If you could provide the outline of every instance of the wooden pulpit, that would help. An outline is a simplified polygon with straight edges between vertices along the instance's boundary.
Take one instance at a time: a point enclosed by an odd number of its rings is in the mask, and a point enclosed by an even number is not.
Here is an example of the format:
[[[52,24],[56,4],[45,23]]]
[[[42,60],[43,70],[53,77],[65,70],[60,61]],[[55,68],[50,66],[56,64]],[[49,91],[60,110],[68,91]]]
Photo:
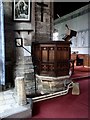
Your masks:
[[[45,42],[32,42],[32,57],[33,65],[35,66],[35,70],[36,74],[43,76],[47,76],[56,77],[69,75],[69,67],[70,69],[69,63],[71,51],[70,46],[70,42],[68,41],[49,41]]]

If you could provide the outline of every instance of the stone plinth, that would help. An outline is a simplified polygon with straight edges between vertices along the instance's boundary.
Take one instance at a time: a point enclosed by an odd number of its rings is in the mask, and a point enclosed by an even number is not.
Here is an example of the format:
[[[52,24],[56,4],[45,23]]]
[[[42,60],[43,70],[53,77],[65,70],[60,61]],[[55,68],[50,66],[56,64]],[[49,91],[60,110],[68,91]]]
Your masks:
[[[16,93],[17,99],[17,103],[20,105],[25,105],[27,101],[26,100],[26,93],[25,88],[24,77],[16,77],[15,82]]]
[[[49,93],[59,91],[65,90],[67,84],[71,82],[70,76],[54,77],[49,77],[36,75],[36,76],[38,83],[38,91],[42,93],[41,94]]]

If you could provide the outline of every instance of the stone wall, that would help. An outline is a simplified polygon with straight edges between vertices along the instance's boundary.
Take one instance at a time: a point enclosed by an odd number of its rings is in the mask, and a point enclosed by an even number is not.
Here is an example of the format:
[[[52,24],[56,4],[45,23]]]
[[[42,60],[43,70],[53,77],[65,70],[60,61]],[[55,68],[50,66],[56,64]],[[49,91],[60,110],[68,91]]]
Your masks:
[[[15,21],[13,18],[13,2],[10,0],[8,2],[4,2],[4,14],[5,22],[4,20],[5,26],[5,39],[6,63],[7,63],[6,68],[6,79],[7,83],[10,83],[15,86],[14,83],[16,78],[19,77],[24,77],[25,82],[25,86],[26,92],[27,94],[31,94],[35,92],[35,84],[34,71],[34,67],[32,61],[31,51],[31,47],[32,41],[36,40],[35,38],[37,38],[37,40],[47,40],[51,40],[52,36],[52,32],[53,16],[52,18],[53,14],[52,10],[53,6],[52,3],[47,2],[47,3],[44,4],[48,4],[48,7],[44,9],[43,23],[42,21],[41,23],[41,18],[40,20],[41,14],[40,8],[38,5],[36,9],[36,3],[32,2],[31,7],[31,21]],[[21,47],[17,47],[16,44],[16,40],[17,38],[21,38],[23,42],[23,46]],[[37,13],[36,11],[37,8]],[[33,32],[30,32],[31,31]]]
[[[52,40],[52,34],[53,28],[52,30],[53,24],[53,6],[52,2],[43,2],[43,14],[41,11],[41,6],[37,4],[39,3],[35,3],[35,40],[38,41],[48,41]],[[42,19],[43,17],[43,21]]]
[[[14,21],[13,16],[13,2],[10,0],[7,2],[2,3],[4,4],[4,21],[5,25],[4,23],[5,33],[5,47],[6,63],[6,86],[9,82],[13,87],[15,83],[15,81],[13,81],[17,78],[15,77],[24,77],[25,80],[29,79],[28,80],[28,82],[32,81],[33,70],[33,66],[32,61],[31,54],[24,49],[28,49],[26,50],[31,51],[31,43],[32,37],[31,33],[27,33],[29,32],[27,31],[32,29],[31,21],[27,22],[20,21],[18,22],[19,21]],[[15,42],[16,38],[22,38],[23,42],[23,47],[16,47],[16,43]],[[23,31],[19,33],[19,32],[16,31],[18,30],[22,30],[23,28]]]

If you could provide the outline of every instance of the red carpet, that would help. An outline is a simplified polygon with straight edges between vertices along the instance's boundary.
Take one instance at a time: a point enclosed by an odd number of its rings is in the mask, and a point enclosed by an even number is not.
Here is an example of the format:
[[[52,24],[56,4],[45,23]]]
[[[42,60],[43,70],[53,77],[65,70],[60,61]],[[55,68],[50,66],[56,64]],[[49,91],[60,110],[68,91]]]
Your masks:
[[[90,72],[90,68],[88,67],[79,66],[75,66],[74,70],[76,71],[85,72]]]
[[[70,77],[73,78],[77,78],[90,77],[90,68],[81,66],[75,66],[74,70],[74,74]]]
[[[55,98],[43,101],[42,101],[35,103],[34,102],[33,111],[33,117],[31,118],[88,118],[88,79],[84,79],[77,82],[81,83],[80,84],[80,95],[73,95],[72,96],[71,91],[70,89],[69,94]]]
[[[90,79],[89,75],[90,77],[90,69],[82,66],[76,66],[75,69],[74,74],[70,77],[74,79],[75,79],[76,82],[79,82],[80,86],[80,95],[72,95],[71,92],[72,89],[70,89],[69,94],[51,99],[34,103],[33,112],[33,117],[31,118],[88,118],[88,82],[89,84],[88,80]],[[82,78],[85,77],[87,77],[83,79],[79,79],[77,78]]]
[[[75,71],[73,75],[72,74],[71,78],[76,79],[77,78],[90,77],[90,73],[88,72],[77,72]]]

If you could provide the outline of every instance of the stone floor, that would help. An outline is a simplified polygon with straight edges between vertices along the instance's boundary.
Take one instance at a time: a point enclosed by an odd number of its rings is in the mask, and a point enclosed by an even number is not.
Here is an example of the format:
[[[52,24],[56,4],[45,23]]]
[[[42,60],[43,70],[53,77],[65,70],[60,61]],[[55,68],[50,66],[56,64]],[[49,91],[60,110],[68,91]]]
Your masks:
[[[11,89],[6,91],[0,92],[0,119],[3,118],[4,118],[17,113],[28,110],[29,108],[30,110],[30,105],[29,104],[23,105],[25,106],[18,105],[16,98],[15,91],[14,89]]]

